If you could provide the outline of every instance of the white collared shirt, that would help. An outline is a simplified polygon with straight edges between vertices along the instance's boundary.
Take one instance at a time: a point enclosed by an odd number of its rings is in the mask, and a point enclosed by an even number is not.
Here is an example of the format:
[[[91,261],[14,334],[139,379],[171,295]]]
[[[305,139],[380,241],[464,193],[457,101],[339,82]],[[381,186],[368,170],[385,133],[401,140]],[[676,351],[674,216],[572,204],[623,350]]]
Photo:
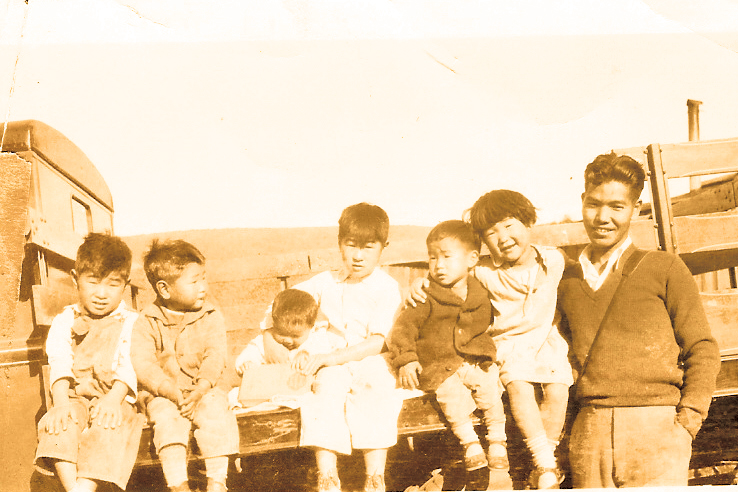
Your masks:
[[[583,275],[584,279],[595,292],[602,286],[608,275],[618,267],[619,261],[625,251],[633,243],[629,235],[624,242],[619,247],[612,251],[605,267],[600,273],[590,260],[591,250],[591,245],[586,246],[579,257],[579,262],[582,267]]]

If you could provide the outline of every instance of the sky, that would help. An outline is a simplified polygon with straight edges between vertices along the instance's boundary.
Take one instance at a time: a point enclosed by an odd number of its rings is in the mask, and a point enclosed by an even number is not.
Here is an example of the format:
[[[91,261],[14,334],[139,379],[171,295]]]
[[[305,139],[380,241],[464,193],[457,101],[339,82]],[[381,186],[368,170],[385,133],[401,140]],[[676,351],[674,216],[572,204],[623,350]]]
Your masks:
[[[100,171],[111,189],[115,207],[115,232],[122,236],[178,230],[247,227],[297,227],[335,225],[343,207],[365,200],[385,207],[393,224],[428,225],[458,217],[483,193],[499,187],[523,192],[539,209],[539,223],[579,217],[583,168],[597,155],[615,149],[688,140],[686,99],[702,100],[700,123],[702,140],[738,137],[738,3],[734,0],[620,0],[519,0],[393,1],[225,0],[216,3],[203,0],[0,0],[0,119],[38,119],[57,129],[82,149]]]

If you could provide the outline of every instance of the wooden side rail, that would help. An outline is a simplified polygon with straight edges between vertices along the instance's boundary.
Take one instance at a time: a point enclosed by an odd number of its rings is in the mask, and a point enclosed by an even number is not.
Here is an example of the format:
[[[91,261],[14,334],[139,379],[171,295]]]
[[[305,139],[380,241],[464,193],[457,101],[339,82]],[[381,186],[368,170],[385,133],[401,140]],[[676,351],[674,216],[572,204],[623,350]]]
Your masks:
[[[238,421],[240,440],[240,454],[244,456],[285,449],[297,448],[299,444],[300,410],[285,408],[271,411],[244,413],[238,416]],[[398,421],[398,436],[403,437],[444,430],[446,426],[433,395],[427,395],[405,400]],[[142,436],[136,466],[150,466],[158,463],[153,443],[153,430],[146,426]],[[193,439],[189,450],[197,450]]]

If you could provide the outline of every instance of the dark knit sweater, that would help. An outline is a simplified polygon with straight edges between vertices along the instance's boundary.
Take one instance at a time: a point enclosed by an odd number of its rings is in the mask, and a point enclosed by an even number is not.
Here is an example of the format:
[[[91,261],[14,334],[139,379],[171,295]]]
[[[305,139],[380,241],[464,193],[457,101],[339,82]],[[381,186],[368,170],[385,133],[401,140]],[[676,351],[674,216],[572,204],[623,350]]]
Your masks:
[[[632,245],[624,253],[617,269],[611,273],[598,291],[593,291],[583,278],[581,265],[572,263],[565,271],[559,287],[559,306],[564,330],[568,326],[573,367],[579,372],[590,351],[584,372],[577,383],[577,398],[581,404],[613,407],[666,405],[695,410],[706,418],[720,365],[720,359],[717,344],[710,331],[697,287],[689,270],[678,256],[659,251],[649,252],[631,274],[627,276],[602,331],[592,345],[599,326],[622,275],[622,269],[635,249]]]
[[[447,288],[430,279],[430,285],[427,290],[428,300],[414,307],[405,308],[396,321],[389,335],[387,343],[392,355],[392,365],[396,369],[412,361],[418,361],[423,369],[419,378],[420,388],[426,391],[433,391],[459,368],[464,360],[485,361],[493,361],[495,353],[494,343],[487,330],[492,320],[492,308],[487,292],[475,277],[469,276],[467,298],[463,300]]]

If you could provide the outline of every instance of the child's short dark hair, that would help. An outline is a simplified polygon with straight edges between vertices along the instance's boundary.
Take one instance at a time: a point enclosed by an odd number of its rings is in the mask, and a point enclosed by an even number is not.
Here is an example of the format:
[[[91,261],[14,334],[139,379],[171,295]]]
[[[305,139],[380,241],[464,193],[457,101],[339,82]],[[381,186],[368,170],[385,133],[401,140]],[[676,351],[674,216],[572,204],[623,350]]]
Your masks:
[[[389,231],[389,219],[387,214],[381,207],[363,202],[348,207],[344,209],[339,220],[339,230],[338,237],[339,243],[349,238],[355,241],[360,245],[364,245],[371,242],[379,242],[383,245],[387,243]]]
[[[278,294],[273,301],[272,312],[273,327],[277,330],[285,329],[290,330],[296,327],[305,327],[312,328],[317,318],[319,307],[313,296],[306,292],[296,289],[286,289]]]
[[[497,223],[508,218],[515,218],[527,227],[532,227],[537,219],[535,207],[525,196],[518,192],[504,189],[491,191],[479,198],[467,213],[468,220],[474,230],[481,234]]]
[[[96,277],[103,278],[114,272],[119,273],[127,280],[130,274],[132,261],[132,254],[130,248],[118,237],[106,234],[90,233],[85,238],[83,244],[78,248],[74,268],[77,275],[88,273]]]
[[[156,238],[152,242],[148,251],[144,256],[144,270],[148,280],[158,295],[156,286],[157,282],[161,280],[168,282],[173,282],[179,277],[186,266],[192,263],[196,263],[202,265],[205,263],[205,258],[201,252],[193,245],[183,240],[170,240],[160,241]]]
[[[428,235],[426,241],[427,246],[447,238],[451,238],[455,239],[464,245],[471,251],[479,251],[481,247],[481,241],[480,237],[472,228],[468,223],[460,220],[448,220],[440,223],[433,228]]]
[[[622,183],[628,187],[631,191],[630,195],[633,201],[637,201],[642,193],[645,184],[646,174],[641,164],[629,156],[625,155],[618,155],[613,152],[609,154],[603,154],[598,156],[586,167],[584,175],[585,187],[585,191],[591,186],[598,186],[606,182],[615,181]]]

